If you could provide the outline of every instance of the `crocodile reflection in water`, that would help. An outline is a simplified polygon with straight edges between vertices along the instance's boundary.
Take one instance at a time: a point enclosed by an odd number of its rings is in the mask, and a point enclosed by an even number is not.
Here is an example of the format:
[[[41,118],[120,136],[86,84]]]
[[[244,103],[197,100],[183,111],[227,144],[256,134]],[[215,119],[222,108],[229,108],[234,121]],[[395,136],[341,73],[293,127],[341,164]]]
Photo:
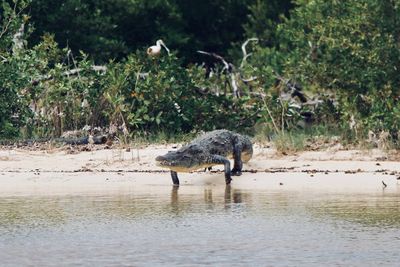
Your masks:
[[[222,200],[220,192],[213,192],[213,188],[204,188],[204,203],[206,204],[205,209],[213,209],[218,206],[218,204],[223,204],[225,209],[229,209],[236,204],[247,203],[251,203],[251,193],[246,193],[241,190],[237,189],[233,189],[230,185],[226,185],[223,194],[223,203],[219,202]],[[170,198],[172,210],[176,215],[183,211],[187,209],[192,204],[192,201],[188,201],[188,198],[184,197],[180,199],[179,192],[179,187],[172,186]]]

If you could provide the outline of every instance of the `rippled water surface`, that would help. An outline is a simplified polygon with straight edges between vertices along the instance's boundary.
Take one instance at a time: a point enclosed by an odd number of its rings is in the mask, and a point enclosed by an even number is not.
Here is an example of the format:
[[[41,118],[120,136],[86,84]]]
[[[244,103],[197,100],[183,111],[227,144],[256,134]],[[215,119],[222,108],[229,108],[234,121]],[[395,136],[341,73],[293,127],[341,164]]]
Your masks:
[[[398,195],[381,192],[367,194],[303,191],[298,192],[257,190],[239,190],[234,188],[189,186],[176,189],[164,186],[150,186],[117,193],[79,196],[36,196],[0,197],[0,266],[191,266],[198,265],[225,266],[400,266],[400,207]]]

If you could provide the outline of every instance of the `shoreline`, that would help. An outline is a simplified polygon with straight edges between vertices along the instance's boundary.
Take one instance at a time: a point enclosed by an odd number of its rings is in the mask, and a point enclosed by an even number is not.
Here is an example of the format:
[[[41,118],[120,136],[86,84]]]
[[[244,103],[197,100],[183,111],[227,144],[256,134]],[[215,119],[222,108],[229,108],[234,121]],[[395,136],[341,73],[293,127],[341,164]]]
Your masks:
[[[153,158],[170,150],[171,145],[153,145],[137,149],[133,148],[128,152],[124,149],[105,149],[71,153],[64,149],[42,150],[38,151],[22,149],[0,149],[0,196],[79,194],[105,194],[154,191],[161,190],[170,190],[172,185],[169,171],[156,166]],[[378,150],[361,151],[357,150],[319,151],[308,151],[286,156],[279,156],[274,149],[256,145],[253,157],[248,164],[244,164],[243,175],[238,177],[233,176],[232,188],[247,190],[262,189],[267,190],[310,191],[376,192],[400,192],[400,184],[397,179],[400,175],[400,165],[398,161],[389,161],[386,153]],[[191,193],[205,188],[203,187],[221,188],[225,187],[222,167],[216,165],[211,172],[198,171],[191,173],[178,173],[181,180],[180,191]],[[386,185],[385,189],[382,180]]]

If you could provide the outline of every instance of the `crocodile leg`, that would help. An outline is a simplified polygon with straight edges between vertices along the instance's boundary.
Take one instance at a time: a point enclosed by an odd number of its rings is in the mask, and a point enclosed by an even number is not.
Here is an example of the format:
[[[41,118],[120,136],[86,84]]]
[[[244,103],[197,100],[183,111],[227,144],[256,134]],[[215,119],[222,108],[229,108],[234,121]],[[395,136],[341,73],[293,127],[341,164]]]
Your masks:
[[[212,170],[212,166],[206,168],[205,167],[204,172],[207,172],[207,170],[210,171]]]
[[[226,158],[222,156],[218,155],[212,155],[211,158],[210,163],[217,164],[224,164],[225,180],[227,185],[230,184],[231,180],[232,180],[231,175],[230,165],[230,161]]]
[[[179,186],[179,181],[178,177],[177,172],[171,170],[171,175],[174,186]]]
[[[241,159],[241,154],[242,148],[240,144],[239,143],[235,143],[233,149],[234,166],[232,170],[232,175],[235,176],[240,176],[242,173],[242,169],[243,163]]]

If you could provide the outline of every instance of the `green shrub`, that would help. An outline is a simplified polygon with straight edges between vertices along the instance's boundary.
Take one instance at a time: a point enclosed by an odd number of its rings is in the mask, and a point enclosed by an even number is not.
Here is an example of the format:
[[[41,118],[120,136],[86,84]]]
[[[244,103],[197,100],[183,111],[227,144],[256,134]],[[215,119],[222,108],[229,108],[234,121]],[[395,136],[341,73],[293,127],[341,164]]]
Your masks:
[[[223,94],[217,95],[204,90],[211,87],[210,81],[206,79],[205,69],[197,66],[186,68],[182,67],[181,61],[173,55],[169,56],[165,55],[154,59],[150,58],[142,52],[138,52],[127,58],[125,62],[116,64],[107,74],[103,82],[104,90],[110,105],[106,112],[108,114],[119,113],[113,115],[115,119],[124,119],[132,131],[155,133],[162,131],[169,133],[186,132],[220,128],[251,127],[251,118],[256,111],[256,106],[244,107],[251,100],[248,98],[236,99],[229,94]]]

